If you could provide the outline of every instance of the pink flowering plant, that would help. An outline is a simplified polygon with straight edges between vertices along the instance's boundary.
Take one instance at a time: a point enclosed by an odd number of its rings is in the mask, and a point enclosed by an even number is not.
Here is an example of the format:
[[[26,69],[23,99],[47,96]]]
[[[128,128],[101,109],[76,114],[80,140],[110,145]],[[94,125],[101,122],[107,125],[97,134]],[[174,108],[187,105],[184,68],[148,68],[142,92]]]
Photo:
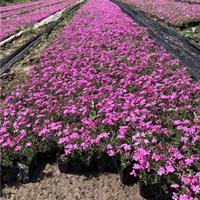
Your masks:
[[[133,157],[137,162],[137,163],[133,165],[133,169],[132,174],[136,175],[136,173],[139,169],[141,177],[146,177],[146,182],[154,182],[161,181],[170,186],[172,190],[177,191],[177,193],[174,192],[173,199],[178,199],[185,195],[190,199],[191,195],[199,197],[199,188],[200,184],[199,179],[200,159],[200,145],[199,138],[200,134],[199,117],[195,114],[199,112],[199,103],[196,104],[198,110],[194,109],[193,110],[194,117],[189,114],[190,110],[184,110],[184,112],[178,112],[179,115],[184,113],[185,117],[185,120],[176,120],[177,116],[173,113],[169,113],[170,119],[171,124],[169,124],[170,130],[167,135],[160,135],[148,133],[144,134],[139,134],[133,137],[134,141],[138,141],[138,148],[135,153]],[[180,196],[177,195],[178,192]]]
[[[51,0],[47,1],[42,1],[32,2],[27,5],[23,7],[24,6],[20,4],[19,3],[17,8],[15,4],[15,6],[11,6],[10,10],[4,10],[2,7],[0,11],[2,12],[0,16],[0,19],[6,18],[10,17],[8,18],[16,17],[14,16],[30,12],[34,10],[40,10],[42,8],[48,7],[48,6],[57,4],[58,3],[63,2],[63,0],[58,0],[60,1],[54,0]],[[3,8],[9,7],[10,6],[7,6]],[[21,5],[20,7],[18,6]]]
[[[123,166],[131,164],[133,168],[131,174],[136,176],[140,175],[141,181],[155,183],[162,182],[164,188],[170,187],[174,191],[173,198],[181,200],[186,199],[196,200],[199,196],[199,145],[200,137],[199,126],[200,84],[192,80],[182,65],[167,52],[156,44],[149,36],[147,31],[127,16],[115,5],[107,0],[89,0],[55,38],[54,42],[42,53],[38,66],[34,66],[27,82],[19,87],[2,101],[0,109],[0,144],[3,150],[2,159],[9,160],[15,153],[22,154],[31,150],[34,154],[44,149],[46,145],[53,141],[63,150],[65,157],[80,157],[86,154],[98,156],[106,152],[110,157],[119,156]],[[192,182],[185,181],[190,177]],[[105,9],[110,11],[105,13]]]
[[[175,26],[180,26],[184,24],[186,24],[190,22],[199,22],[200,20],[200,4],[187,4],[189,3],[182,1],[184,2],[173,0],[153,0],[155,1],[149,0],[121,0],[121,1],[129,4],[139,10],[162,21],[163,21],[168,24]]]
[[[0,19],[0,25],[1,23],[0,30],[0,41],[4,40],[5,39],[18,31],[19,31],[27,27],[30,27],[36,23],[41,21],[46,18],[64,9],[69,6],[73,3],[75,3],[75,0],[70,0],[66,1],[60,1],[55,4],[50,4],[50,2],[49,1],[49,6],[45,5],[46,6],[42,7],[42,3],[40,9],[33,10],[35,9],[33,7],[30,11],[30,12],[21,13],[20,15],[14,15],[14,17],[9,17],[4,19]]]

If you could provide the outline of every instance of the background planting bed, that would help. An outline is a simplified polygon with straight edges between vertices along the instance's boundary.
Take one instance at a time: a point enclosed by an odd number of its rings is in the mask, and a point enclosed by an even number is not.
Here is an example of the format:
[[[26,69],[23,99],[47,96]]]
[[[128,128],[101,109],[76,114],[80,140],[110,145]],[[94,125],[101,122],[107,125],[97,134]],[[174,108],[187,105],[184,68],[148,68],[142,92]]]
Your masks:
[[[191,74],[193,78],[197,79],[195,80],[200,80],[200,46],[197,44],[192,42],[188,39],[182,36],[176,32],[171,28],[164,26],[160,23],[151,19],[152,18],[148,17],[143,13],[139,11],[135,10],[129,5],[120,1],[116,0],[110,0],[113,2],[117,4],[122,10],[124,12],[139,23],[140,24],[148,28],[150,34],[158,43],[170,52],[177,58],[181,61],[183,65],[187,67]]]
[[[21,59],[29,52],[31,48],[33,48],[41,41],[43,37],[47,36],[55,29],[59,22],[65,18],[68,14],[70,12],[73,10],[74,10],[78,9],[83,2],[83,0],[82,0],[73,4],[66,9],[65,10],[60,17],[57,18],[56,21],[52,22],[44,31],[40,33],[36,36],[32,38],[22,46],[10,55],[0,61],[0,75],[1,75],[6,72],[11,68],[13,64]]]
[[[167,24],[174,27],[179,27],[187,25],[185,24],[191,25],[190,22],[194,22],[198,24],[200,21],[200,6],[199,4],[195,4],[195,5],[182,2],[180,2],[173,0],[161,0],[163,1],[157,0],[152,1],[150,0],[121,0],[121,1],[130,5],[134,7],[134,9],[138,10],[152,17],[156,20],[158,20]]]
[[[41,20],[45,19],[51,15],[52,15],[62,10],[66,7],[75,2],[74,0],[68,0],[58,4],[47,7],[41,8],[44,10],[34,10],[30,12],[24,14],[16,15],[12,18],[11,16],[11,18],[1,19],[1,25],[0,40],[3,40],[16,32],[22,27],[23,28],[29,26],[29,27],[34,24]]]
[[[174,0],[176,1],[185,3],[194,4],[200,4],[200,1],[196,0],[198,1],[194,0]]]
[[[151,18],[156,21],[158,21],[165,26],[171,27],[178,32],[179,32],[186,37],[191,39],[197,42],[198,44],[200,41],[200,6],[199,1],[192,1],[192,0],[189,2],[195,2],[198,4],[190,4],[186,2],[182,2],[174,0],[161,0],[163,1],[157,0],[152,1],[150,0],[122,0],[120,1],[128,4],[134,9],[132,10],[139,11],[145,13],[145,15]]]
[[[9,17],[16,17],[14,16],[19,15],[23,13],[24,15],[24,13],[28,13],[29,11],[38,10],[41,8],[48,8],[48,6],[53,5],[55,5],[59,3],[65,1],[63,0],[58,1],[53,0],[49,1],[37,2],[38,4],[28,6],[28,7],[23,8],[23,7],[21,8],[13,9],[9,11],[1,11],[0,19],[3,19]]]

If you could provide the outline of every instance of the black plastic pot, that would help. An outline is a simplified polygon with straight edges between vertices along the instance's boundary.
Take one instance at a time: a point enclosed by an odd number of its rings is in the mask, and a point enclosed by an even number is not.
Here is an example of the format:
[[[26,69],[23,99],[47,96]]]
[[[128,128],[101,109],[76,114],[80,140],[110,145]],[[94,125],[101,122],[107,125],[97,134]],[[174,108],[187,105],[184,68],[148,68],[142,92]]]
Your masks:
[[[164,193],[161,188],[159,184],[147,184],[147,185],[144,183],[139,182],[141,183],[139,183],[140,195],[144,198],[150,200],[163,200],[163,197]]]
[[[107,156],[106,163],[107,167],[107,171],[111,173],[118,173],[120,168],[120,162],[118,158],[116,157],[111,157]]]
[[[103,153],[102,155],[99,155],[101,156],[94,154],[91,163],[90,167],[91,165],[91,171],[102,172],[106,171],[107,167],[107,159],[106,161],[107,155]]]
[[[76,159],[68,158],[62,155],[57,159],[57,161],[59,170],[63,173],[67,173],[78,174],[91,171],[91,167],[88,163],[88,162],[85,161],[80,159]]]
[[[60,156],[59,156],[57,160],[58,167],[60,171],[60,172],[64,173],[68,173],[69,169],[69,160],[64,158],[62,155]]]
[[[29,180],[33,181],[38,179],[37,178],[40,176],[41,173],[44,169],[47,163],[54,163],[56,160],[56,152],[52,151],[46,151],[48,152],[38,152],[33,158],[31,162],[28,166],[29,166]],[[51,153],[52,152],[52,155]]]
[[[134,184],[138,182],[138,177],[136,177],[132,175],[130,175],[130,174],[132,170],[132,165],[130,165],[125,167],[121,166],[120,165],[119,173],[120,177],[120,181],[125,185],[130,185]]]
[[[1,166],[1,181],[2,185],[5,184],[12,184],[16,182],[17,181],[17,177],[19,170],[17,166],[13,165],[9,166]]]
[[[169,193],[162,192],[160,200],[172,200],[172,198],[173,194],[170,190]]]
[[[47,162],[52,163],[56,162],[57,154],[58,151],[57,148],[52,148],[51,150],[44,152],[39,152],[36,154],[36,158],[38,161],[42,161],[40,160]]]

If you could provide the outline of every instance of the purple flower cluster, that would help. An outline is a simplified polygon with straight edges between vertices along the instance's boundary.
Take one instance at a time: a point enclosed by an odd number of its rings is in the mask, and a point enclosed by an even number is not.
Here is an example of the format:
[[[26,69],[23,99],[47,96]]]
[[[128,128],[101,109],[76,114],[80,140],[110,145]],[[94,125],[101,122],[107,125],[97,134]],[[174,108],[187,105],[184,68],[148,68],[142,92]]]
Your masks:
[[[40,1],[40,3],[39,4],[35,4],[31,6],[31,5],[27,7],[18,9],[10,10],[6,12],[1,13],[0,18],[14,17],[16,15],[22,14],[30,12],[34,10],[38,10],[45,7],[59,3],[65,1],[63,0],[58,1],[56,0],[51,0],[49,1]]]
[[[184,68],[163,49],[158,46],[149,36],[147,31],[123,13],[118,7],[107,0],[89,0],[57,36],[53,44],[46,48],[41,57],[39,65],[33,67],[29,80],[23,86],[19,86],[13,94],[9,96],[2,102],[0,110],[0,143],[2,147],[1,157],[5,160],[15,153],[22,153],[36,150],[37,141],[55,141],[64,148],[65,156],[78,152],[105,152],[110,156],[120,155],[121,160],[134,161],[132,175],[140,174],[141,180],[151,175],[166,182],[174,192],[173,200],[196,200],[200,195],[200,174],[199,170],[200,140],[200,84],[192,81]]]
[[[23,27],[29,26],[44,19],[53,14],[63,9],[73,3],[77,1],[75,0],[69,0],[62,2],[52,5],[44,7],[39,10],[34,11],[19,15],[14,16],[16,17],[5,19],[1,19],[0,21],[1,25],[0,30],[0,41],[1,41],[7,37]]]
[[[193,21],[199,21],[200,19],[200,5],[196,4],[190,4],[173,0],[153,0],[155,1],[149,0],[121,0],[124,2],[129,4],[133,6],[139,10],[144,12],[161,20],[172,25],[176,26],[180,26],[183,24]]]

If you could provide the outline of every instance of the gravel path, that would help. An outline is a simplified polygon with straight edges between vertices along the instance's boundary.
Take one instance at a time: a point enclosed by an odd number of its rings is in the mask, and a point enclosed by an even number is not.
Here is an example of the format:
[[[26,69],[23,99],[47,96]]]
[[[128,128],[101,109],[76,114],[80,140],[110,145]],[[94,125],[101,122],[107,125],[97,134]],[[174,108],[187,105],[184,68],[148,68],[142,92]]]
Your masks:
[[[56,165],[51,165],[47,164],[46,169],[42,172],[41,176],[37,182],[25,184],[19,186],[5,187],[3,190],[3,194],[5,199],[14,200],[142,200],[138,193],[138,189],[137,185],[131,186],[125,186],[120,183],[119,176],[116,174],[102,174],[98,176],[93,176],[89,177],[76,175],[69,175],[60,173]]]

